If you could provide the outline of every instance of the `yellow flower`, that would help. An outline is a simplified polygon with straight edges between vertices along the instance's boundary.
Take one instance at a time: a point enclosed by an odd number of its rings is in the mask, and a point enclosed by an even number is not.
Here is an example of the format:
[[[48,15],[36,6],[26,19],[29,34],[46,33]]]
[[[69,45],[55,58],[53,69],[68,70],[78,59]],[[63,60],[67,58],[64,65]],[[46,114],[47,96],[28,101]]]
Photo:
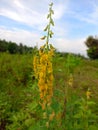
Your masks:
[[[42,104],[42,110],[45,110],[46,106],[46,103],[44,101]]]
[[[39,87],[43,85],[44,87],[44,79],[40,78],[39,77],[38,85]]]
[[[39,88],[40,92],[41,92],[45,90],[45,87],[42,85],[41,84]]]
[[[52,90],[53,84],[53,73],[52,64],[52,60],[53,50],[51,47],[50,50],[46,51],[45,50],[45,45],[41,47],[39,51],[39,55],[34,57],[33,66],[34,66],[34,70],[36,77],[38,80],[38,85],[40,94],[41,104],[43,111],[49,104],[49,107],[51,103],[51,99],[53,95],[53,88]]]
[[[51,58],[54,54],[54,50],[50,50],[52,51],[49,51],[49,57]]]
[[[50,113],[49,120],[52,121],[55,115],[54,110],[51,115]]]
[[[44,78],[44,72],[43,71],[39,73],[39,77],[42,78]]]
[[[49,77],[50,83],[51,84],[53,80],[53,75],[52,73]]]
[[[47,117],[47,113],[45,111],[43,114],[43,119],[46,119]]]
[[[53,91],[52,86],[51,88],[50,86],[49,91],[49,92],[52,97]]]
[[[51,103],[50,100],[48,104],[47,102],[47,106],[50,107]]]
[[[46,122],[46,126],[48,129],[49,125],[49,122]]]
[[[72,87],[73,83],[73,76],[71,74],[68,81],[68,85]]]
[[[51,96],[52,95],[47,95],[46,100],[47,98],[47,102],[50,102]]]
[[[45,87],[46,92],[48,88],[48,84],[44,83],[46,84],[44,85]]]
[[[86,95],[88,100],[91,96],[91,94],[90,90],[87,90]]]
[[[43,93],[40,93],[40,99],[43,99],[44,98]]]
[[[40,63],[42,64],[46,64],[48,60],[48,55],[43,53],[41,57],[40,58]]]
[[[42,71],[45,75],[46,72],[46,66],[43,66]]]

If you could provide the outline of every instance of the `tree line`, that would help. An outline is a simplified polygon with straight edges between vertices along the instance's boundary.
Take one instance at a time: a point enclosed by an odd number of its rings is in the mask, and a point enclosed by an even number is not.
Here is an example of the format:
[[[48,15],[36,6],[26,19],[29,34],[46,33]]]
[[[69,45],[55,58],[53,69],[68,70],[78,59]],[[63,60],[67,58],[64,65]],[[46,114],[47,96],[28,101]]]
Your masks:
[[[32,48],[34,47],[29,47],[25,45],[24,46],[21,42],[18,46],[15,42],[9,41],[9,42],[4,39],[5,40],[1,40],[0,38],[0,52],[10,52],[8,53],[13,54],[20,53],[18,54],[32,53],[33,50],[33,52],[36,51],[37,47],[36,47]],[[86,45],[88,49],[87,50],[87,54],[90,59],[98,59],[98,37],[94,36],[96,37],[92,36],[88,36],[86,40],[85,41],[85,45]]]
[[[10,54],[14,54],[18,53],[21,54],[28,53],[32,53],[32,52],[34,48],[33,47],[29,47],[25,45],[24,46],[21,42],[19,45],[14,42],[10,41],[6,41],[5,39],[3,40],[0,39],[0,52],[9,52]]]

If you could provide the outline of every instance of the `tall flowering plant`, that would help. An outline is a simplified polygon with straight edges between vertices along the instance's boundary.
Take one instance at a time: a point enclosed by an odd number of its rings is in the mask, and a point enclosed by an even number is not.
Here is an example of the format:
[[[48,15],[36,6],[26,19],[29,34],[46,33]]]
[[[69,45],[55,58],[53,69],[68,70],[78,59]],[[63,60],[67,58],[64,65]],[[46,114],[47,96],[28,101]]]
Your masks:
[[[33,66],[35,74],[36,79],[38,80],[38,84],[40,96],[40,104],[43,110],[45,110],[47,106],[50,106],[51,104],[51,99],[53,95],[53,75],[52,62],[52,58],[54,54],[54,50],[55,50],[53,46],[51,45],[53,44],[49,44],[49,39],[52,38],[53,34],[52,29],[51,31],[51,26],[54,26],[54,20],[53,22],[52,16],[54,13],[54,11],[52,9],[53,3],[52,3],[50,4],[49,5],[49,12],[47,16],[47,18],[49,21],[47,25],[44,30],[46,33],[47,34],[40,39],[45,40],[46,40],[44,45],[40,47],[39,51],[38,49],[38,53],[39,54],[35,55],[33,62]]]

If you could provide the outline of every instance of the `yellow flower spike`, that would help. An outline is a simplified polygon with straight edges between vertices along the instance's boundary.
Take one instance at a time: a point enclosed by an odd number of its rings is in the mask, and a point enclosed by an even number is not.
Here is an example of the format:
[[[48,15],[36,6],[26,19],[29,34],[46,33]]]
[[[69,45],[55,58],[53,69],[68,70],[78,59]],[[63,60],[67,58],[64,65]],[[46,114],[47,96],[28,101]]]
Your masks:
[[[46,108],[46,103],[44,101],[42,104],[42,110],[45,110]]]
[[[46,127],[49,128],[49,122],[46,122]]]
[[[42,93],[40,93],[40,99],[43,99],[44,98]],[[40,105],[41,105],[41,104],[40,103]]]
[[[47,117],[47,113],[45,111],[43,114],[43,119],[46,119]]]
[[[50,75],[49,76],[49,80],[51,85],[52,85],[53,77],[54,79],[53,74],[52,74]]]
[[[88,99],[90,99],[91,95],[91,93],[89,89],[88,89],[86,93],[87,100]]]
[[[52,121],[55,115],[55,114],[54,110],[51,115],[50,113],[49,120]]]
[[[48,104],[47,102],[47,107],[50,107],[51,103],[50,100]]]
[[[70,77],[68,81],[68,85],[72,87],[73,85],[73,76],[71,74]]]
[[[51,100],[51,95],[48,94],[46,98],[47,102],[49,103]]]
[[[51,99],[53,95],[53,74],[52,63],[52,59],[54,52],[55,48],[51,45],[53,44],[49,44],[49,37],[50,39],[53,34],[52,30],[50,28],[50,26],[53,26],[54,24],[52,17],[53,12],[52,7],[53,4],[50,4],[48,17],[49,21],[49,22],[44,31],[48,32],[46,33],[48,34],[44,36],[40,39],[44,40],[45,39],[46,41],[44,45],[40,47],[39,52],[38,50],[37,56],[34,57],[33,66],[34,66],[34,70],[36,77],[38,81],[38,86],[40,94],[40,98],[41,102],[40,105],[41,105],[43,110],[45,110],[48,105],[50,106],[51,104],[51,100],[53,99]],[[50,37],[50,33],[51,31],[51,36]],[[48,123],[47,124],[48,126]]]

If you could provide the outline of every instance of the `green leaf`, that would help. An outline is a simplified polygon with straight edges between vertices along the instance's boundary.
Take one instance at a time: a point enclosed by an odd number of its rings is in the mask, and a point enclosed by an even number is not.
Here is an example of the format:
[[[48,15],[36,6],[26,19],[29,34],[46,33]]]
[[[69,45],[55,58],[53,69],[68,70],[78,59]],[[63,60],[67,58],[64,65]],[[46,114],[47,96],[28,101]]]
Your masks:
[[[50,44],[50,48],[55,50],[55,49],[52,44]]]
[[[33,126],[29,127],[29,130],[46,130],[48,129],[44,126],[40,125],[40,122],[37,123],[37,121]]]
[[[54,22],[52,18],[50,21],[50,22],[54,27]]]
[[[51,33],[50,35],[49,35],[51,39],[52,37]]]
[[[53,34],[54,34],[50,29],[49,34],[49,35],[51,39]]]
[[[54,14],[54,11],[53,10],[49,11],[52,13],[50,14]]]
[[[47,20],[50,16],[50,15],[49,13],[47,16]]]
[[[48,31],[47,30],[49,26],[48,24],[44,30],[44,31]]]
[[[31,111],[35,109],[38,105],[38,104],[35,100],[34,102],[28,105],[28,107]]]
[[[90,101],[86,103],[89,105],[93,105],[97,104],[93,101]]]
[[[45,36],[44,36],[40,39],[43,40],[47,37]]]
[[[53,6],[53,2],[49,4],[49,6]]]
[[[50,31],[51,35],[55,34],[51,31],[53,30]]]
[[[24,122],[25,125],[28,126],[29,126],[35,123],[34,119],[26,119]]]

